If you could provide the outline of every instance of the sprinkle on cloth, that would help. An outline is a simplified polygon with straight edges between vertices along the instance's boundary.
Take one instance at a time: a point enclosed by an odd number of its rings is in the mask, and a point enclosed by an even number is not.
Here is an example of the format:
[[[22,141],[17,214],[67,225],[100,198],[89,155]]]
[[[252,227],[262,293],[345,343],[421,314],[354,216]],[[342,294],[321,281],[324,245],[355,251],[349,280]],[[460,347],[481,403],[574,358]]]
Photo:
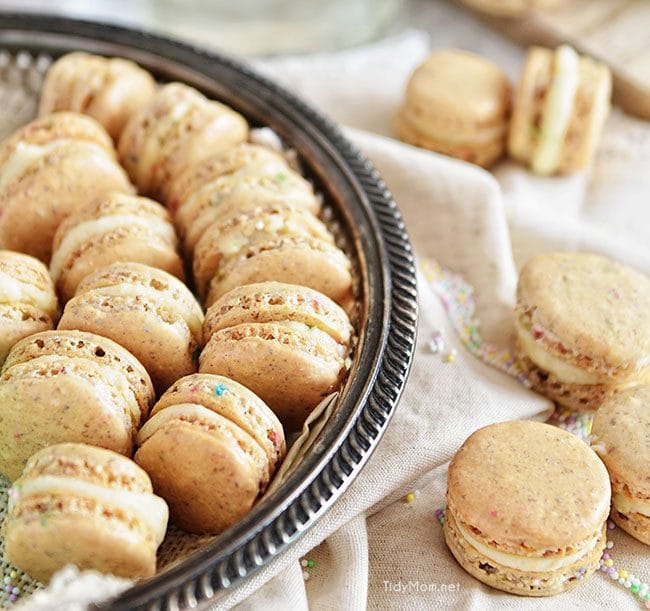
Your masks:
[[[441,301],[450,321],[463,343],[470,352],[486,363],[514,377],[526,386],[531,386],[510,350],[498,348],[482,340],[479,329],[480,325],[475,314],[474,289],[460,275],[443,268],[434,260],[424,260],[420,266],[432,289]],[[609,540],[600,561],[600,571],[608,576],[630,591],[646,608],[650,610],[650,584],[643,582],[626,569],[617,570],[609,552],[615,544]],[[594,414],[575,412],[558,406],[548,422],[568,431],[589,444]],[[430,352],[439,353],[445,348],[441,333],[435,332],[428,344]],[[435,510],[435,517],[441,526],[444,522],[444,507]],[[615,526],[614,522],[608,521],[608,530],[613,530]]]
[[[310,573],[305,569],[310,568],[314,568],[316,564],[316,561],[312,559],[307,559],[303,558],[300,562],[301,566],[303,569],[303,578],[306,582],[310,577]]]

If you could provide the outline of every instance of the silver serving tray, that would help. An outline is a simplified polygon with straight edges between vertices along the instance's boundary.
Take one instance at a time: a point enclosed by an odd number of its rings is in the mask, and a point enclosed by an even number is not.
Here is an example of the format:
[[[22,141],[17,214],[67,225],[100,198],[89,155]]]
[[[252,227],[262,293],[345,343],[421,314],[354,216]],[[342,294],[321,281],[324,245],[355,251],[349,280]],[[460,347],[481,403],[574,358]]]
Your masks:
[[[358,343],[351,372],[334,411],[309,453],[281,486],[255,506],[251,514],[183,561],[163,570],[155,577],[140,583],[100,608],[116,610],[194,608],[242,581],[292,544],[333,505],[362,469],[388,425],[406,381],[415,345],[417,309],[415,269],[410,242],[393,198],[371,163],[344,137],[335,125],[297,98],[237,60],[158,36],[126,28],[59,17],[0,13],[0,50],[35,60],[40,53],[55,56],[74,50],[128,57],[152,71],[160,80],[181,80],[243,113],[253,125],[269,126],[297,152],[306,173],[333,210],[358,273],[359,300]]]

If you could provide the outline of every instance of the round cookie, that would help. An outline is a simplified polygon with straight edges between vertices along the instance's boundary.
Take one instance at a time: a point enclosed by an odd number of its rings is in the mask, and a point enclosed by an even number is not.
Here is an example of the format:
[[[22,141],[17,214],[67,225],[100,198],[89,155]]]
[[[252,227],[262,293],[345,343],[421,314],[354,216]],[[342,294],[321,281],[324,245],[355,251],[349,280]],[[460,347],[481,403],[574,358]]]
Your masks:
[[[24,338],[12,348],[4,364],[0,377],[0,472],[11,479],[18,477],[28,458],[40,448],[62,442],[81,442],[106,448],[130,456],[137,428],[147,415],[154,398],[153,389],[149,376],[137,359],[126,350],[109,339],[81,331],[47,331]]]
[[[511,97],[511,86],[505,74],[493,63],[479,56],[461,50],[439,50],[431,54],[412,74],[406,88],[405,99],[395,118],[394,129],[398,138],[408,143],[487,167],[503,155],[505,148]]]
[[[554,51],[538,47],[531,48],[528,52],[514,102],[508,141],[508,149],[510,156],[530,166],[533,171],[542,175],[572,172],[586,168],[593,158],[602,129],[609,112],[612,83],[611,73],[606,66],[587,57],[578,55],[570,46],[562,45]]]
[[[53,284],[45,266],[38,260],[28,255],[0,249],[0,366],[4,361],[10,348],[19,340],[35,333],[53,328],[58,318],[58,304]]]
[[[71,563],[81,570],[91,569],[117,576],[135,579],[154,576],[156,567],[156,551],[163,539],[168,521],[168,510],[164,501],[153,494],[151,482],[146,473],[131,460],[108,450],[77,443],[65,443],[44,448],[31,457],[22,474],[9,491],[9,503],[5,526],[4,546],[7,559],[37,580],[46,583],[56,571]]]
[[[610,490],[606,469],[596,455],[585,443],[566,431],[546,424],[526,421],[512,421],[488,426],[472,433],[450,463],[448,475],[447,504],[444,526],[445,541],[459,564],[471,575],[487,585],[510,593],[527,596],[546,596],[560,593],[580,583],[597,569],[605,544],[606,521],[609,510]]]
[[[125,127],[119,140],[118,151],[123,165],[141,193],[150,195],[164,202],[170,185],[183,169],[246,140],[248,134],[248,124],[242,116],[223,104],[208,99],[196,90],[180,83],[170,83],[160,88],[150,102],[131,118]]]
[[[649,475],[650,455],[650,386],[646,385],[630,389],[608,399],[599,409],[594,418],[592,429],[592,447],[600,456],[608,470],[612,486],[612,505],[611,518],[618,526],[643,543],[650,546],[650,479]]]
[[[352,328],[345,312],[326,296],[306,287],[275,282],[263,282],[239,287],[222,296],[208,309],[204,326],[204,337],[207,343],[200,356],[200,371],[227,376],[241,383],[258,395],[272,408],[288,431],[298,430],[309,413],[330,393],[337,389],[348,368]]]
[[[596,409],[605,398],[623,388],[650,381],[650,279],[642,274],[599,255],[584,253],[553,253],[535,257],[524,266],[519,277],[515,315],[518,359],[534,388],[560,404],[573,409]]]
[[[162,392],[178,379],[196,371],[198,351],[202,345],[203,311],[187,287],[178,279],[162,270],[138,263],[115,263],[85,277],[78,287],[76,296],[67,303],[59,324],[59,329],[81,329],[111,338],[134,354],[148,371],[157,390]]]
[[[91,118],[71,113],[58,113],[37,119],[14,133],[0,145],[0,247],[27,253],[45,261],[49,260],[54,233],[62,220],[70,213],[101,195],[113,191],[131,193],[132,188],[125,173],[116,161],[110,138],[99,124]]]
[[[197,244],[193,263],[194,277],[199,295],[205,295],[207,307],[225,293],[241,285],[265,281],[278,281],[309,286],[327,295],[339,304],[348,305],[351,300],[352,283],[350,262],[345,254],[335,245],[334,240],[324,224],[306,210],[289,208],[282,206],[267,206],[247,211],[216,222],[208,227]]]
[[[60,57],[48,70],[42,87],[39,108],[39,117],[58,111],[68,110],[89,115],[98,121],[116,142],[124,126],[130,117],[149,101],[156,91],[156,84],[151,74],[133,62],[122,58],[106,58],[81,52],[73,52]]]
[[[181,379],[164,394],[154,408],[150,419],[138,433],[135,461],[150,474],[156,491],[168,502],[172,519],[177,526],[194,533],[219,533],[246,515],[265,489],[286,451],[283,429],[279,421],[259,397],[233,380],[218,375],[196,374]]]
[[[61,223],[54,237],[50,272],[56,284],[61,297],[64,302],[72,298],[81,280],[91,272],[115,262],[137,262],[160,268],[180,278],[184,278],[183,263],[177,252],[177,238],[168,213],[160,204],[148,199],[120,193],[111,193],[74,212]]]

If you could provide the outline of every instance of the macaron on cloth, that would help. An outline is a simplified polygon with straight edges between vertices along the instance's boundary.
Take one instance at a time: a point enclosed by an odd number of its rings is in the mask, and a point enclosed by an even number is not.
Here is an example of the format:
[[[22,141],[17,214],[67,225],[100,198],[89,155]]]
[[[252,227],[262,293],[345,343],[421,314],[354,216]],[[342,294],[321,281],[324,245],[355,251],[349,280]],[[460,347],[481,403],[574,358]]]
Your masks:
[[[579,584],[599,567],[599,561],[606,543],[605,536],[610,500],[610,484],[605,466],[587,445],[569,432],[547,424],[527,421],[512,421],[488,426],[473,433],[454,456],[449,467],[444,533],[446,543],[459,564],[472,576],[489,586],[511,593],[528,596],[546,596],[562,592]]]

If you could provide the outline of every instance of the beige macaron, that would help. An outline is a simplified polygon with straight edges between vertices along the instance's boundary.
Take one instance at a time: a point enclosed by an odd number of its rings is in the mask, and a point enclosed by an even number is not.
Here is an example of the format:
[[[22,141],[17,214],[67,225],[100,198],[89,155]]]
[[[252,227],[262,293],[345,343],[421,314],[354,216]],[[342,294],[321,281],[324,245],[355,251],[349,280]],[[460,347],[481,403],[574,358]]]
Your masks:
[[[518,17],[535,10],[541,10],[552,9],[562,4],[565,0],[461,0],[464,4],[482,12],[492,15],[503,17]]]
[[[156,570],[156,552],[166,532],[168,512],[165,502],[153,494],[151,482],[146,473],[131,460],[112,451],[77,443],[63,443],[42,449],[30,458],[21,476],[10,489],[4,541],[6,558],[39,582],[47,583],[55,572],[71,563],[80,570],[93,570],[121,577],[137,579],[153,576]]]
[[[53,329],[58,319],[58,304],[52,281],[45,266],[38,260],[28,255],[0,249],[0,366],[4,361],[9,350],[18,340],[38,332]]]
[[[205,296],[207,306],[230,290],[241,285],[272,280],[308,286],[324,293],[338,303],[347,307],[351,301],[352,283],[350,262],[346,255],[337,247],[331,234],[323,223],[307,210],[274,205],[262,207],[229,217],[214,223],[205,230],[195,249],[193,265],[194,277],[199,294]]]
[[[50,272],[57,286],[59,294],[64,302],[72,298],[80,281],[91,272],[115,262],[138,262],[160,268],[180,278],[184,278],[183,263],[177,251],[177,238],[168,212],[155,201],[127,194],[111,193],[98,199],[68,216],[60,225],[54,237]]]
[[[116,161],[110,138],[100,125],[89,117],[72,113],[57,113],[37,119],[14,133],[0,145],[0,247],[28,253],[44,261],[49,261],[54,233],[65,216],[102,194],[113,191],[130,193],[132,188],[125,173]]]
[[[506,76],[499,67],[483,57],[461,50],[438,50],[433,53],[414,71],[407,84],[405,98],[395,118],[394,127],[397,137],[405,142],[487,167],[501,157],[505,151],[511,99],[511,86]]]
[[[194,533],[218,533],[245,516],[265,489],[286,451],[284,432],[278,419],[259,397],[240,384],[226,377],[206,374],[194,374],[179,380],[160,399],[154,407],[151,417],[138,433],[135,460],[151,477],[156,492],[168,502],[172,519],[177,526]]]
[[[122,132],[118,148],[121,161],[142,194],[149,194],[165,202],[169,186],[182,170],[216,153],[223,151],[245,140],[248,135],[248,124],[242,116],[223,104],[208,99],[196,90],[180,83],[171,83],[160,88],[150,102],[131,118]]]
[[[303,208],[316,215],[320,209],[320,202],[314,193],[312,185],[290,167],[281,156],[259,146],[242,144],[218,158],[212,158],[185,171],[177,183],[177,190],[186,192],[186,196],[174,196],[175,213],[174,220],[187,255],[191,257],[198,241],[209,226],[216,221],[263,206],[278,206]]]
[[[87,114],[102,124],[112,138],[117,141],[124,126],[130,117],[149,101],[156,91],[156,84],[151,74],[133,62],[122,58],[108,58],[81,52],[73,52],[60,57],[49,69],[42,87],[39,108],[39,116],[66,110]]]
[[[624,530],[643,543],[650,546],[650,384],[626,390],[606,400],[595,415],[592,428],[592,447],[602,459],[609,473],[612,486],[612,507],[611,516],[614,522]]]
[[[147,415],[154,398],[153,388],[147,372],[133,355],[110,339],[79,331],[46,331],[28,337],[15,344],[7,357],[0,376],[0,472],[11,479],[18,477],[28,458],[40,448],[60,442],[81,442],[108,448],[130,457],[136,430]]]
[[[606,66],[587,57],[578,55],[570,46],[562,45],[554,51],[538,47],[531,48],[528,53],[515,97],[509,133],[508,148],[511,157],[528,165],[535,172],[542,175],[571,172],[586,168],[594,156],[602,129],[609,112],[612,84],[611,73]]]
[[[274,411],[288,431],[297,430],[314,407],[326,396],[338,388],[348,369],[352,329],[346,313],[328,297],[310,288],[276,282],[264,282],[239,287],[224,295],[211,306],[207,313],[204,328],[205,347],[200,356],[200,371],[227,376],[243,384],[262,398]]]
[[[534,388],[560,404],[575,409],[596,409],[606,397],[627,387],[650,382],[650,278],[600,255],[568,252],[541,255],[530,260],[522,269],[518,283],[515,316],[518,359]]]
[[[455,455],[449,466],[444,533],[447,545],[458,562],[471,576],[494,588],[523,596],[546,596],[560,593],[581,583],[599,567],[599,561],[606,544],[605,535],[610,499],[610,485],[604,465],[587,445],[569,432],[547,424],[524,421],[512,421],[488,426],[473,433]]]
[[[167,272],[139,263],[115,263],[86,276],[78,287],[76,296],[67,303],[59,323],[59,329],[81,329],[111,338],[134,354],[148,371],[157,390],[162,392],[178,379],[197,370],[197,358],[202,342],[203,311],[187,287],[179,280]]]

